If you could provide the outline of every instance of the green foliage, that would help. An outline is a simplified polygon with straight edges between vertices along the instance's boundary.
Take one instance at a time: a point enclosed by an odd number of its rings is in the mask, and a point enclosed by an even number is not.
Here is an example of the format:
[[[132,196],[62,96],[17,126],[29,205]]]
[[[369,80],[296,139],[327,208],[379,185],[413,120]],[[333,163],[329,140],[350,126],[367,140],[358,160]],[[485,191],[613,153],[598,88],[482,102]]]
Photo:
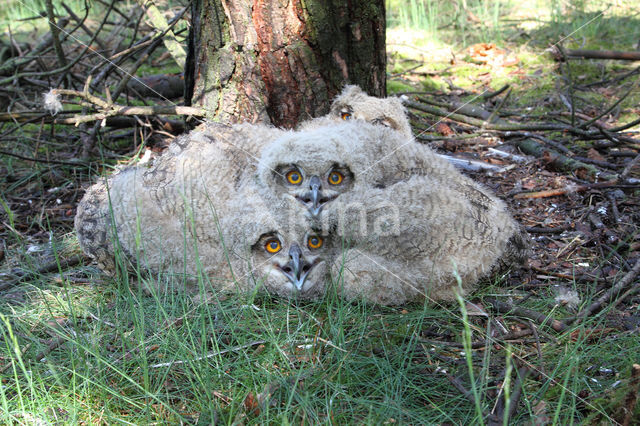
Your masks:
[[[4,0],[3,5],[0,9],[0,30],[4,31],[6,27],[10,25],[15,30],[16,25],[20,25],[15,21],[24,20],[35,17],[45,12],[45,4],[44,0]],[[64,4],[81,16],[84,15],[85,3],[91,4],[91,1],[77,0],[65,0]],[[66,12],[61,5],[64,2],[60,0],[53,0],[52,2],[57,16],[65,16]],[[38,20],[45,28],[48,24],[43,20]]]
[[[511,8],[511,0],[492,1],[486,0],[458,0],[453,2],[440,0],[386,0],[387,19],[389,28],[398,27],[425,31],[435,39],[448,40],[452,30],[458,36],[462,36],[462,42],[466,44],[466,39],[472,32],[476,33],[472,38],[478,36],[481,41],[493,41],[501,39],[501,23],[500,18]],[[469,20],[479,24],[479,33],[469,25]]]

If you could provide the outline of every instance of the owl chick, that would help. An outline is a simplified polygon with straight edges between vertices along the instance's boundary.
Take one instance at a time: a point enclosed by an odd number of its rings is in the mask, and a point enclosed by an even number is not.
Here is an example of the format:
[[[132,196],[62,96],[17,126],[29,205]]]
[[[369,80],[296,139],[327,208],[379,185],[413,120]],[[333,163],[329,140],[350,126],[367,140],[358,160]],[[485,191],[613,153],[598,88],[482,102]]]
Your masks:
[[[440,159],[428,148],[411,144],[405,149],[406,141],[399,132],[380,126],[375,126],[360,120],[342,123],[336,123],[326,119],[317,119],[316,125],[305,127],[298,131],[285,133],[264,149],[257,170],[257,180],[268,188],[264,193],[297,200],[304,205],[313,219],[319,220],[323,208],[342,194],[349,194],[357,184],[378,187],[383,186],[392,181],[408,178],[414,174],[427,174],[433,179],[448,179],[453,169],[447,162]],[[384,160],[388,156],[396,160],[402,167]],[[375,169],[364,166],[368,160]],[[354,163],[362,167],[357,171],[353,169]],[[415,156],[414,150],[424,154]],[[371,158],[374,151],[378,158]]]
[[[253,186],[249,185],[228,199],[224,211],[229,214],[217,215],[214,206],[209,214],[199,210],[195,215],[188,205],[182,218],[163,214],[162,210],[156,208],[149,192],[144,191],[140,170],[134,167],[122,171],[108,181],[90,188],[88,200],[96,200],[105,193],[107,206],[101,214],[91,214],[86,203],[79,207],[76,225],[82,248],[97,260],[100,267],[110,272],[115,270],[115,252],[133,269],[140,268],[155,275],[171,276],[179,280],[157,280],[158,288],[173,281],[184,285],[183,289],[192,292],[200,290],[199,277],[207,277],[204,281],[211,284],[210,292],[250,292],[256,289],[280,296],[307,299],[322,298],[333,257],[331,240],[306,227],[304,221],[288,227],[279,213],[280,209],[264,202]],[[100,239],[86,239],[88,229],[93,231],[90,236],[100,235]]]
[[[216,268],[218,264],[220,239],[215,228],[220,216],[233,215],[228,209],[229,202],[249,181],[265,141],[274,140],[281,131],[270,127],[244,124],[229,126],[210,123],[199,130],[177,139],[164,154],[157,158],[151,167],[141,166],[129,167],[98,183],[89,189],[79,204],[75,224],[81,246],[86,253],[95,259],[103,270],[113,272],[115,267],[113,260],[117,248],[123,252],[123,257],[131,261],[143,260],[148,270],[161,270],[168,264],[194,273],[198,268],[195,253],[205,254],[211,259],[204,267]]]
[[[400,132],[360,121],[351,121],[328,127],[311,128],[284,136],[265,148],[258,170],[259,180],[276,192],[304,204],[310,216],[325,232],[333,233],[353,248],[342,256],[343,265],[334,267],[333,273],[342,272],[345,294],[348,298],[359,296],[382,304],[398,304],[424,297],[436,299],[452,299],[456,285],[455,273],[461,277],[463,289],[470,289],[477,280],[495,270],[501,262],[509,263],[524,257],[526,252],[518,225],[507,211],[504,203],[474,181],[462,175],[452,166],[424,146],[406,143],[406,139]],[[321,200],[322,214],[316,214],[317,200]],[[369,266],[363,259],[377,259]],[[385,268],[393,273],[385,274]]]
[[[396,97],[380,98],[369,96],[357,86],[348,85],[333,102],[330,113],[326,116],[307,123],[308,128],[328,126],[327,119],[340,119],[344,120],[359,119],[366,121],[372,124],[381,124],[398,131],[405,136],[405,144],[415,144],[415,147],[410,149],[424,150],[425,157],[431,159],[435,156],[452,164],[456,168],[460,167],[460,160],[436,153],[429,148],[421,144],[415,143],[409,122],[407,111],[400,99]],[[432,167],[430,173],[433,178],[443,178],[447,180],[446,184],[451,185],[477,209],[485,210],[494,203],[495,196],[485,187],[470,179],[466,179],[449,181],[450,173],[438,173]],[[513,242],[509,245],[508,250],[511,259],[522,261],[523,252],[520,247],[528,245],[526,232],[522,231],[514,236]],[[435,164],[442,164],[445,162],[441,161]],[[505,209],[504,203],[501,208]]]
[[[345,120],[363,120],[373,124],[378,124],[391,128],[400,132],[409,138],[413,137],[406,110],[400,99],[396,97],[378,98],[367,95],[360,87],[353,85],[346,85],[343,90],[334,100],[331,106],[328,116],[334,119]]]

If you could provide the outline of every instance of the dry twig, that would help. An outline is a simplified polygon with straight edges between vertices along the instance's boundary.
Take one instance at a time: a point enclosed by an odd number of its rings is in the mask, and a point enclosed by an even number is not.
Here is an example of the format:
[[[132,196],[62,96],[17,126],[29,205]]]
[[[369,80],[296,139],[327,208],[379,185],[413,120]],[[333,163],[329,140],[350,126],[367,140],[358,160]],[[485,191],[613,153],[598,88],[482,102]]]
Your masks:
[[[568,326],[560,320],[557,320],[538,312],[526,308],[518,307],[506,302],[502,302],[494,299],[488,299],[489,303],[500,313],[508,313],[535,321],[540,325],[546,324],[553,328],[556,332],[563,332],[567,330]]]
[[[634,285],[627,291],[614,300],[611,299],[616,295],[617,295],[629,285],[633,282],[636,277],[640,272],[640,259],[638,259],[632,269],[616,284],[612,287],[604,294],[588,307],[579,313],[575,319],[580,320],[584,320],[588,318],[593,314],[598,311],[608,302],[610,307],[613,308],[627,297],[640,290],[640,282],[636,281]]]

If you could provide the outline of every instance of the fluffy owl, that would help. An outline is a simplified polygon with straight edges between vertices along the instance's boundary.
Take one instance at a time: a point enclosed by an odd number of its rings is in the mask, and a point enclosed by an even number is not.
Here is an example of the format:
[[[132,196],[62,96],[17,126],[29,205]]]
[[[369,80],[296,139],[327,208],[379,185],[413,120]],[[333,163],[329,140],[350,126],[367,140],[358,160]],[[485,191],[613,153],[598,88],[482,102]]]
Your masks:
[[[320,221],[322,208],[342,194],[348,194],[357,186],[383,187],[390,182],[407,179],[413,175],[427,175],[434,180],[447,180],[449,184],[461,184],[480,187],[470,180],[457,173],[450,164],[440,158],[427,147],[410,143],[397,131],[357,120],[337,123],[330,119],[314,119],[314,124],[295,132],[287,132],[263,149],[257,172],[257,181],[269,188],[264,194],[298,200],[308,211],[312,218]],[[451,183],[451,175],[461,178]],[[354,164],[359,164],[360,170],[354,170]],[[491,200],[490,196],[481,191],[486,199]]]
[[[381,124],[389,128],[399,131],[405,138],[404,144],[416,144],[411,149],[422,150],[425,157],[433,162],[434,156],[440,159],[432,164],[443,165],[445,160],[457,168],[460,164],[450,157],[441,155],[434,152],[429,148],[416,142],[412,133],[406,108],[398,97],[378,98],[369,96],[357,86],[347,85],[338,97],[334,99],[330,112],[327,116],[305,123],[302,127],[308,129],[330,126],[329,120],[361,120],[374,124]],[[471,203],[479,208],[492,204],[495,197],[488,189],[470,179],[457,179],[446,183],[456,186],[456,190]],[[435,178],[442,177],[449,181],[451,167],[445,168],[446,172],[440,174],[432,167],[430,171],[431,176]]]
[[[327,127],[317,127],[285,135],[265,148],[258,169],[258,179],[273,192],[302,204],[317,227],[334,236],[352,248],[340,256],[332,274],[340,273],[346,298],[363,297],[376,303],[397,304],[426,297],[434,299],[452,299],[456,285],[455,273],[461,277],[463,289],[469,289],[477,280],[493,271],[501,264],[521,260],[526,254],[525,240],[518,225],[507,211],[504,203],[478,184],[465,176],[426,147],[411,143],[398,131],[360,121],[351,121]]]
[[[408,119],[406,109],[399,98],[395,97],[382,98],[378,98],[367,95],[362,89],[354,85],[347,85],[340,94],[333,100],[328,117],[340,120],[363,120],[373,124],[378,124],[391,128],[400,132],[410,138],[412,138],[412,133]]]
[[[90,188],[79,204],[75,222],[80,245],[87,254],[95,259],[101,269],[110,272],[115,270],[114,258],[117,249],[129,263],[140,264],[150,271],[161,271],[169,268],[193,275],[202,272],[209,276],[224,276],[229,282],[231,277],[228,272],[222,273],[226,263],[219,225],[221,218],[234,217],[233,200],[251,184],[260,150],[280,134],[281,130],[259,125],[238,125],[228,126],[211,123],[176,140],[165,153],[156,159],[150,168],[144,165],[123,169]],[[270,207],[278,209],[273,200]]]

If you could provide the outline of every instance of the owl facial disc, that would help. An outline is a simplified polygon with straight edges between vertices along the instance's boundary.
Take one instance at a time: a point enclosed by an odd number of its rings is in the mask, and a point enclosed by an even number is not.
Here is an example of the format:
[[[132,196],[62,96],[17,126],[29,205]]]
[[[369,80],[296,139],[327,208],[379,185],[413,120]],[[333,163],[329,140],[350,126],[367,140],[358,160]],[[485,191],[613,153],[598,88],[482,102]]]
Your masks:
[[[304,284],[307,277],[310,272],[316,264],[316,263],[308,261],[303,254],[298,244],[293,243],[289,250],[289,256],[290,260],[285,265],[275,264],[296,288],[299,291],[303,291]]]

